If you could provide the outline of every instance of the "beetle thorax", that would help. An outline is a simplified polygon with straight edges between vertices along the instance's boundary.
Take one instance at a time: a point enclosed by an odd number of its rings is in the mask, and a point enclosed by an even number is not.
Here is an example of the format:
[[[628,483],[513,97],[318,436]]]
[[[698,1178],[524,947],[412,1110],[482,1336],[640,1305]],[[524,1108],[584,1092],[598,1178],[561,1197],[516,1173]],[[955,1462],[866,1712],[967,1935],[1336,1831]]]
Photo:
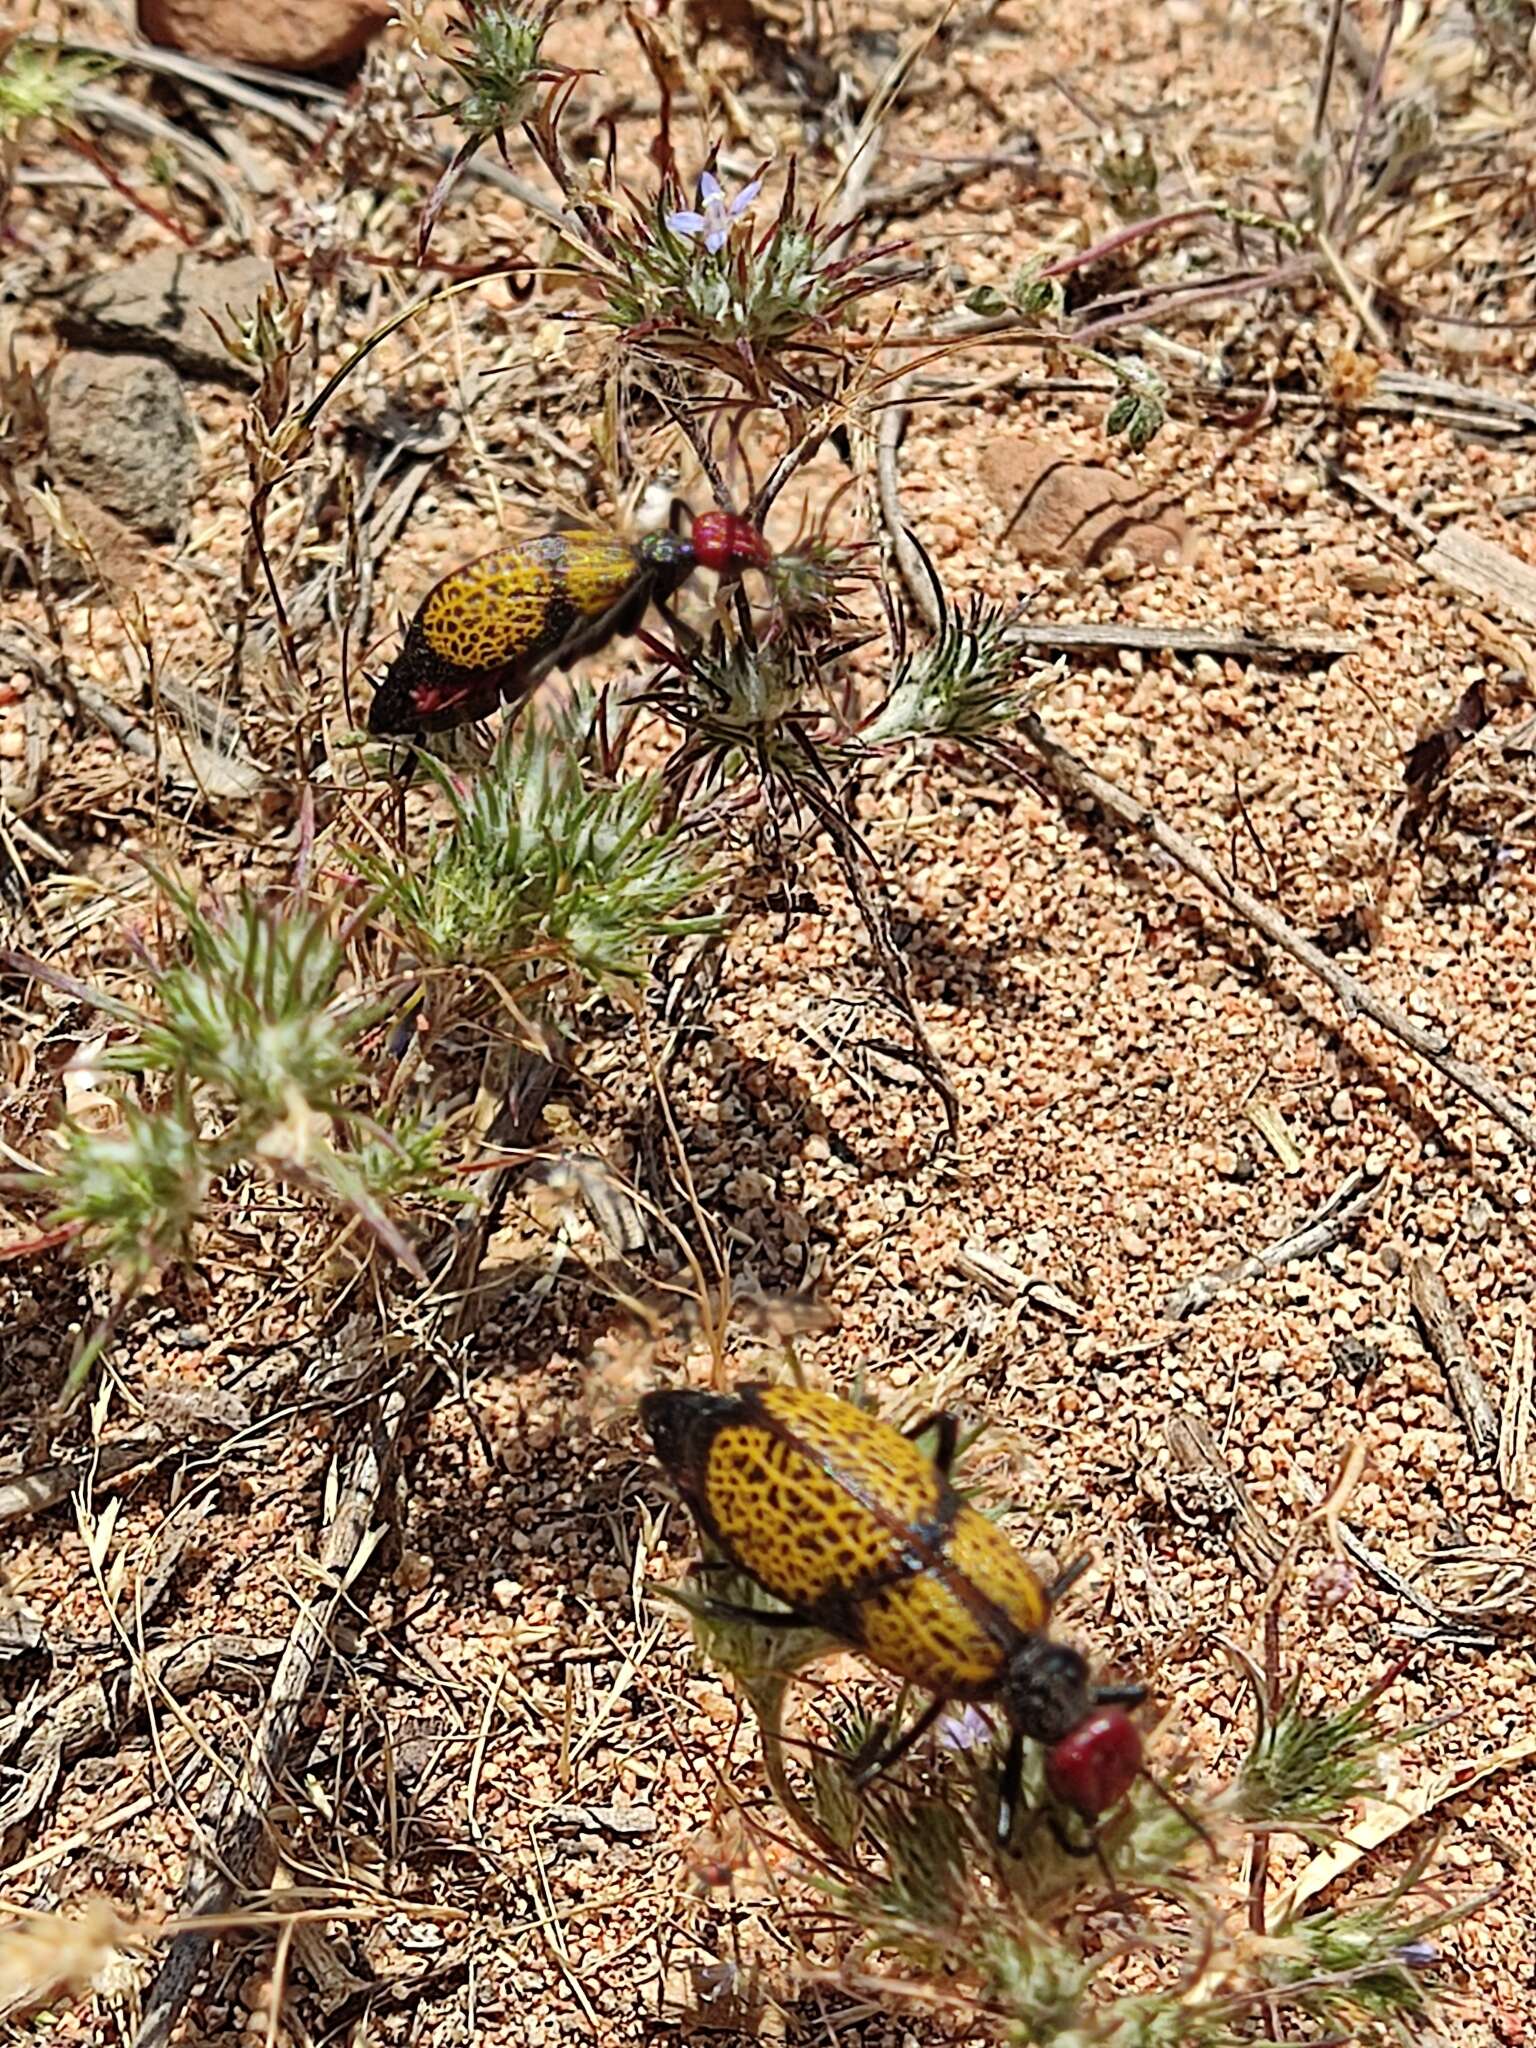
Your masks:
[[[648,568],[662,570],[676,567],[684,576],[695,564],[695,552],[691,538],[669,531],[646,534],[637,542],[635,551],[642,563]]]
[[[1083,1721],[1094,1701],[1087,1664],[1078,1652],[1041,1634],[1027,1637],[1009,1658],[1002,1682],[1002,1701],[1013,1723],[1027,1736],[1046,1745],[1055,1743]]]

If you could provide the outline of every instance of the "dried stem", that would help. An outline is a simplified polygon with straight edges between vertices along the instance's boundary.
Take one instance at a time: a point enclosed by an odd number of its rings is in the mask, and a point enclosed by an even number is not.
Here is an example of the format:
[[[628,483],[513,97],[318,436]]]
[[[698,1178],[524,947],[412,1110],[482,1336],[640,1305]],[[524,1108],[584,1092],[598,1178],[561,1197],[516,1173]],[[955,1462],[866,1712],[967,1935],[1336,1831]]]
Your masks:
[[[299,1613],[273,1677],[268,1699],[238,1781],[229,1787],[212,1824],[211,1836],[192,1858],[184,1890],[184,1916],[201,1919],[226,1913],[256,1869],[270,1809],[338,1609],[374,1520],[381,1488],[407,1417],[436,1370],[435,1360],[396,1384],[371,1411],[349,1454],[346,1475],[317,1557],[323,1590]],[[200,1976],[214,1935],[193,1926],[175,1936],[147,1993],[134,2048],[163,2048]]]

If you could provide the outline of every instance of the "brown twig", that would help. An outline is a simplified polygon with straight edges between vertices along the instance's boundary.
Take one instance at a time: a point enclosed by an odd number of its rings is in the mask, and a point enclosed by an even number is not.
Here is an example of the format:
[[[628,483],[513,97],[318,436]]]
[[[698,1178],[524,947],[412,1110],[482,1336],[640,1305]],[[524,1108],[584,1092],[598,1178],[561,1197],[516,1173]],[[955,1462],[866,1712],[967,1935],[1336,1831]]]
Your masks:
[[[1498,1455],[1498,1471],[1502,1489],[1510,1500],[1536,1503],[1536,1447],[1532,1440],[1533,1411],[1536,1407],[1536,1346],[1529,1323],[1517,1329],[1511,1349],[1502,1409]]]
[[[1335,634],[1301,635],[1287,641],[1260,634],[1168,622],[1149,627],[1112,621],[1090,623],[1038,621],[1015,628],[1010,636],[1026,647],[1056,650],[1087,649],[1126,649],[1153,654],[1228,656],[1257,664],[1328,662],[1360,651],[1360,643]]]
[[[1403,14],[1403,0],[1391,0],[1380,46],[1372,65],[1359,115],[1343,180],[1330,220],[1330,234],[1337,235],[1343,232],[1350,200],[1354,192],[1364,151],[1380,102],[1387,62]]]
[[[225,1914],[257,1866],[270,1807],[340,1604],[373,1525],[380,1492],[407,1417],[437,1368],[435,1358],[395,1384],[372,1408],[350,1451],[335,1507],[324,1533],[317,1561],[322,1590],[300,1611],[284,1648],[245,1765],[220,1802],[206,1838],[191,1860],[184,1892],[186,1919]],[[163,2048],[200,1977],[213,1934],[189,1927],[172,1940],[146,1996],[135,2048]]]
[[[1034,712],[1022,715],[1019,729],[1060,785],[1084,796],[1168,855],[1219,899],[1331,990],[1347,1017],[1363,1014],[1435,1068],[1517,1134],[1524,1144],[1536,1149],[1536,1116],[1482,1067],[1453,1053],[1444,1039],[1420,1026],[1395,1004],[1378,995],[1300,933],[1275,910],[1225,875],[1205,851],[1142,803],[1100,775],[1061,742]]]
[[[1323,53],[1312,111],[1310,138],[1314,148],[1320,143],[1326,119],[1328,103],[1335,71],[1341,24],[1344,14],[1344,0],[1333,0],[1325,36]]]
[[[1224,873],[1204,850],[1142,802],[1101,775],[1063,743],[1035,711],[1021,713],[1017,729],[1046,766],[1060,789],[1088,798],[1099,809],[1164,853],[1223,903],[1330,989],[1348,1019],[1364,1014],[1486,1108],[1535,1151],[1536,1116],[1481,1066],[1452,1052],[1443,1038],[1421,1027],[1400,1008],[1374,992],[1293,927],[1280,913]],[[913,601],[931,626],[938,627],[940,608],[919,554],[902,523],[897,458],[902,419],[903,385],[897,384],[878,431],[877,481],[881,509],[895,556]]]
[[[1468,1433],[1475,1462],[1482,1467],[1494,1464],[1498,1456],[1500,1419],[1472,1357],[1441,1274],[1428,1257],[1420,1256],[1409,1269],[1410,1300],[1429,1346],[1444,1370],[1452,1400]]]

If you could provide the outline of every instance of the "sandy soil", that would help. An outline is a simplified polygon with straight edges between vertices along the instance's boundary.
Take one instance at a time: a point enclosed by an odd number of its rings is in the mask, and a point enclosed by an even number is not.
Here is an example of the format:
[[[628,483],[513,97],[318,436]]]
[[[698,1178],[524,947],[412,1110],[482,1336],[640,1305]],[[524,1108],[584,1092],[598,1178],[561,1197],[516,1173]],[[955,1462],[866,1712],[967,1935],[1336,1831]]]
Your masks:
[[[672,1105],[698,1195],[728,1245],[737,1294],[820,1304],[797,1349],[814,1379],[845,1390],[861,1376],[893,1414],[950,1401],[995,1423],[971,1468],[1031,1554],[1099,1556],[1063,1625],[1106,1663],[1149,1680],[1158,1751],[1217,1773],[1241,1754],[1250,1709],[1224,1643],[1253,1647],[1275,1557],[1362,1449],[1343,1519],[1380,1566],[1314,1586],[1329,1552],[1314,1526],[1283,1604],[1282,1652],[1321,1697],[1346,1699],[1403,1656],[1388,1712],[1417,1734],[1395,1759],[1404,1798],[1432,1810],[1391,1844],[1403,1862],[1436,1831],[1446,1892],[1503,1891],[1446,1937],[1447,2034],[1463,2048],[1517,2048],[1529,2031],[1536,1775],[1528,1753],[1451,1790],[1530,1738],[1533,1512],[1479,1465],[1409,1303],[1414,1261],[1439,1267],[1496,1405],[1532,1338],[1532,1160],[1506,1128],[1273,950],[1170,863],[999,760],[900,753],[870,783],[862,824],[885,865],[915,1000],[961,1105],[952,1151],[934,1098],[888,1056],[859,927],[826,850],[802,858],[793,915],[758,889],[672,1071]],[[520,1184],[481,1275],[489,1295],[415,1421],[273,1814],[284,1884],[317,1887],[338,1916],[279,1959],[259,1928],[228,1940],[191,2005],[188,2039],[264,2040],[275,1966],[292,1981],[278,2038],[542,2044],[672,2038],[712,1972],[747,1962],[773,2002],[748,2032],[877,2044],[970,2037],[797,1979],[795,1946],[811,1916],[786,1847],[732,1860],[731,1789],[765,1812],[749,1725],[641,1581],[681,1575],[693,1539],[642,1452],[629,1403],[659,1376],[708,1371],[688,1328],[644,1336],[593,1273],[606,1253],[583,1210]],[[1177,333],[1283,404],[1188,398],[1141,457],[1105,442],[1103,394],[1044,387],[1094,373],[1033,348],[983,344],[932,369],[901,451],[903,509],[954,593],[1023,602],[1031,618],[1185,624],[1348,641],[1353,653],[1278,666],[1114,652],[1073,656],[1043,705],[1053,727],[1359,976],[1530,1100],[1536,1093],[1536,776],[1525,686],[1534,616],[1474,601],[1421,568],[1422,538],[1328,477],[1337,463],[1433,533],[1459,522],[1536,570],[1536,442],[1529,419],[1454,427],[1419,405],[1344,413],[1315,400],[1361,332],[1347,299],[1323,283],[1216,308]],[[145,1456],[8,1528],[4,1592],[48,1637],[0,1665],[10,1703],[109,1684],[114,1702],[4,1844],[6,1902],[46,1908],[105,1892],[133,1916],[175,1912],[208,1799],[249,1740],[279,1645],[315,1581],[333,1446],[378,1367],[417,1363],[423,1317],[392,1279],[357,1284],[350,1251],[295,1198],[252,1185],[219,1197],[193,1266],[170,1271],[121,1329],[89,1411],[38,1435],[76,1334],[107,1298],[63,1249],[0,1266],[3,1446],[15,1471],[136,1441]],[[1144,131],[1162,168],[1159,206],[1291,180],[1320,61],[1312,9],[1040,4],[998,7],[960,47],[919,61],[871,182],[900,188],[937,158],[1031,136],[1045,172],[997,169],[895,227],[927,271],[900,302],[914,329],[1059,237],[1083,247],[1118,221],[1091,173],[1105,129]],[[305,716],[344,730],[335,632],[306,641],[314,703],[298,706],[259,635],[235,707],[263,776],[256,795],[211,802],[124,748],[97,718],[74,724],[19,662],[0,736],[40,712],[44,757],[23,818],[54,856],[20,840],[15,935],[68,973],[129,987],[128,924],[155,927],[136,857],[171,852],[203,887],[291,875],[297,846],[293,735]],[[493,281],[381,349],[347,405],[463,415],[377,563],[370,667],[432,578],[574,482],[558,447],[590,448],[602,354]],[[1466,318],[1526,318],[1531,176],[1528,90],[1472,54],[1451,13],[1410,7],[1388,89],[1435,103],[1437,167],[1355,264]],[[189,380],[205,460],[185,545],[135,544],[116,587],[58,600],[71,675],[143,716],[146,665],[224,696],[248,489],[238,393]],[[321,375],[413,284],[327,252],[350,237],[401,258],[415,236],[382,112],[357,144],[379,173],[333,214],[343,157],[211,97],[197,105],[254,225],[324,300]],[[978,465],[1005,435],[1110,464],[1183,509],[1192,545],[1176,567],[1049,569],[1020,558]],[[4,318],[21,362],[46,365],[67,280],[164,240],[109,189],[21,188]],[[89,1013],[8,981],[0,1114],[12,1158],[39,1157]],[[635,1171],[666,1150],[637,1048],[612,1026],[579,1099],[556,1105],[545,1131]],[[804,151],[803,173],[828,174],[793,92],[729,33],[705,39],[706,75],[753,113],[729,161]],[[651,86],[615,7],[569,5],[551,47],[599,70],[576,109],[615,106],[637,180]],[[1397,366],[1517,399],[1528,389],[1528,336],[1393,319]],[[1357,1171],[1382,1179],[1339,1245],[1169,1317],[1174,1290],[1286,1236]],[[1480,681],[1495,701],[1415,829],[1399,832],[1406,752]],[[540,244],[531,216],[491,186],[463,187],[434,245],[450,261]],[[125,1647],[241,1638],[217,1681],[127,1700]],[[47,2029],[58,2042],[128,2039],[148,1975],[140,1965]],[[834,50],[867,89],[922,11],[872,4]],[[294,489],[273,509],[278,561],[295,590],[336,557]],[[772,1329],[744,1315],[729,1337],[733,1373],[779,1368]],[[187,106],[130,64],[109,90],[187,120]],[[42,24],[120,41],[110,9],[49,6]],[[878,532],[868,462],[845,508],[858,538]],[[8,1194],[3,1235],[20,1244],[42,1226],[36,1202]],[[18,578],[6,610],[48,639],[45,609]],[[1190,1427],[1204,1424],[1223,1470],[1185,1470]],[[369,71],[386,108],[405,73],[384,44]],[[31,168],[80,167],[34,138]],[[1349,25],[1374,50],[1382,8]]]

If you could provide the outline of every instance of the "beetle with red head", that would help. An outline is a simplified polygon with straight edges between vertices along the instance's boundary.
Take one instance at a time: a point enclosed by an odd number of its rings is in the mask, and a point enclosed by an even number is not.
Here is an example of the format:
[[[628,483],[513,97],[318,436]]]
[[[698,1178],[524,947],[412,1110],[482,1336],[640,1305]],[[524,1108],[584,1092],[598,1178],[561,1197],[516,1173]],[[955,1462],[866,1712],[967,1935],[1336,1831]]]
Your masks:
[[[817,1627],[935,1696],[908,1731],[860,1772],[866,1780],[905,1752],[933,1724],[948,1700],[997,1701],[1012,1726],[999,1800],[998,1838],[1008,1841],[1017,1809],[1024,1738],[1044,1746],[1047,1787],[1058,1801],[1090,1824],[1120,1803],[1142,1771],[1141,1735],[1125,1709],[1143,1698],[1141,1687],[1096,1687],[1081,1654],[1047,1634],[1053,1598],[1078,1575],[1076,1566],[1047,1590],[999,1528],[960,1497],[949,1480],[957,1433],[953,1416],[937,1415],[908,1436],[836,1397],[806,1389],[758,1383],[726,1395],[685,1391],[648,1393],[639,1410],[660,1462],[681,1492],[701,1530],[730,1562],[785,1604],[784,1612],[718,1609],[759,1626]],[[913,1439],[937,1426],[937,1458],[928,1457]]]
[[[599,529],[551,532],[506,544],[448,573],[424,598],[369,710],[369,729],[375,736],[404,738],[470,723],[527,696],[544,677],[636,628],[651,602],[664,603],[697,567],[724,573],[768,565],[773,557],[761,533],[747,519],[710,511],[697,517],[689,534],[653,533],[631,544]]]

